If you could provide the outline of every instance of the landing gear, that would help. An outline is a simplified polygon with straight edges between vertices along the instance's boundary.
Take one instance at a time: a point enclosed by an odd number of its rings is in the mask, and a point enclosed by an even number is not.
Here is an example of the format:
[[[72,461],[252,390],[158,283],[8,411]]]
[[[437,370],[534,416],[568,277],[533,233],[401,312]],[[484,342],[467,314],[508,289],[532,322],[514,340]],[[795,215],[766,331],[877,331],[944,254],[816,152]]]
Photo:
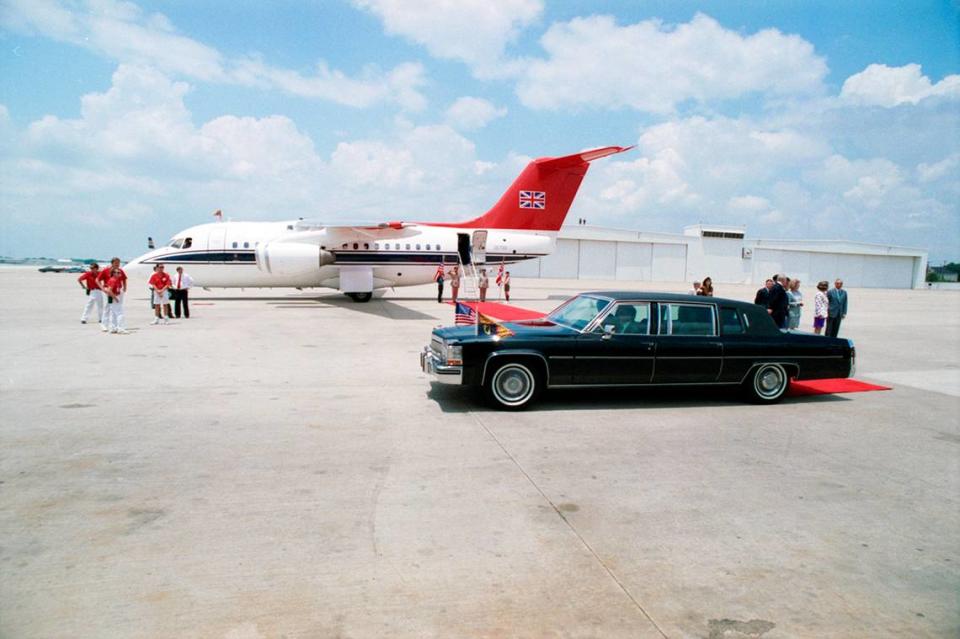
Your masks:
[[[361,293],[355,292],[351,293],[346,293],[346,295],[356,302],[362,303],[369,302],[372,297],[372,292],[363,292]]]

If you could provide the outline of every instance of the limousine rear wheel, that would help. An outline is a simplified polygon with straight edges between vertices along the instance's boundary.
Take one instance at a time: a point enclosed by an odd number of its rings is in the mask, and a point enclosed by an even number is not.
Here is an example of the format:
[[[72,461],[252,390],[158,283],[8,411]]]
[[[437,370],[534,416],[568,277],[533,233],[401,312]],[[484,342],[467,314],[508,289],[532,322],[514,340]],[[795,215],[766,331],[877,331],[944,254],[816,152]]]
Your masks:
[[[527,364],[517,361],[508,361],[498,366],[491,374],[488,382],[484,387],[488,399],[494,407],[509,410],[518,410],[528,407],[539,396],[542,384],[541,379],[537,371]]]
[[[765,404],[778,402],[783,396],[789,386],[789,376],[784,368],[779,364],[770,363],[757,366],[747,382],[746,389],[752,401]]]

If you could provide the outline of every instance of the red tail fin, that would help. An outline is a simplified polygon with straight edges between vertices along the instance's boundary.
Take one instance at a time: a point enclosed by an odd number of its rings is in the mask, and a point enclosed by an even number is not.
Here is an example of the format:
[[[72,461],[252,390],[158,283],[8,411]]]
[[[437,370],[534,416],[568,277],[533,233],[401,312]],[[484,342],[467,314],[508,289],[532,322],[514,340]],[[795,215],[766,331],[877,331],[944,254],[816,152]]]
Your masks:
[[[541,158],[530,162],[523,171],[492,208],[483,215],[467,222],[455,223],[436,223],[431,225],[461,228],[490,228],[557,231],[562,225],[591,161],[628,150],[633,147],[611,146],[556,158]]]

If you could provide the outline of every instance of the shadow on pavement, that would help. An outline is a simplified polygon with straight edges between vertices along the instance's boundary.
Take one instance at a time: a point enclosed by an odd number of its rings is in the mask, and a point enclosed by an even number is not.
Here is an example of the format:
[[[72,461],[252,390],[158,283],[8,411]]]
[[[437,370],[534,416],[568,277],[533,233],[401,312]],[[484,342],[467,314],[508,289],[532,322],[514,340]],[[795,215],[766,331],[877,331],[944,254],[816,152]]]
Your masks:
[[[534,412],[608,409],[648,409],[741,406],[750,405],[743,398],[738,389],[714,387],[650,387],[646,388],[574,389],[570,388],[547,390],[530,410]],[[437,402],[443,412],[460,413],[469,411],[480,412],[496,411],[485,402],[479,388],[446,385],[433,383],[427,397]],[[837,395],[826,394],[784,398],[780,404],[811,404],[849,401],[851,399]]]

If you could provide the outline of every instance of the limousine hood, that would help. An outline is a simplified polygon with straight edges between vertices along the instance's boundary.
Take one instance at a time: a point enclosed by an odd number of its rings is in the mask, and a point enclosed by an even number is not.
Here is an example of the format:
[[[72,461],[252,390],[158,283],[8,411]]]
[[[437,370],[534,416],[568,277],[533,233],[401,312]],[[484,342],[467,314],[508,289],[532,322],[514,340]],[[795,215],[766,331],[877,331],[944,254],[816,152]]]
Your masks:
[[[501,322],[500,324],[512,331],[514,335],[505,339],[534,337],[541,338],[562,337],[578,335],[578,331],[568,327],[562,326],[541,318],[534,320],[527,320],[516,322]],[[477,336],[477,328],[473,325],[466,326],[454,326],[437,328],[433,331],[435,335],[448,341],[455,340],[459,342],[475,340],[491,340],[491,336],[482,333]]]

